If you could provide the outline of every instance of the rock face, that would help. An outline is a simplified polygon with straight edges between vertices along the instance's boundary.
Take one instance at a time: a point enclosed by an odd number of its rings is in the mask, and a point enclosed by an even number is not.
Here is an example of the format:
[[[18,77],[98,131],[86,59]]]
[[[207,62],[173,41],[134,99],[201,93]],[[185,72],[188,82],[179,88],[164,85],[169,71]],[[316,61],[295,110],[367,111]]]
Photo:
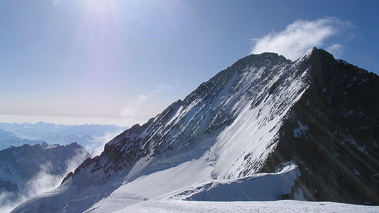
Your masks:
[[[375,74],[367,72],[343,61],[335,61],[331,55],[326,52],[320,50],[314,52],[307,62],[311,66],[309,87],[300,100],[293,106],[291,111],[287,116],[281,128],[277,147],[268,159],[265,166],[262,170],[271,171],[279,164],[286,161],[296,161],[302,174],[297,185],[307,195],[308,199],[317,200],[323,200],[362,204],[369,203],[379,205],[379,199],[379,85],[379,78]]]
[[[30,191],[32,182],[34,181],[38,181],[38,175],[43,173],[44,177],[51,176],[51,177],[64,175],[67,171],[71,160],[83,160],[89,156],[88,152],[82,147],[76,143],[64,146],[56,145],[50,146],[45,143],[42,144],[30,145],[23,145],[19,147],[11,147],[0,151],[0,193],[4,193],[6,196],[1,198],[1,206],[19,199],[27,197],[33,194],[35,192]],[[44,179],[47,181],[52,179]]]
[[[173,182],[191,184],[212,179],[232,179],[248,177],[260,172],[276,172],[289,163],[297,164],[300,174],[290,193],[283,196],[287,198],[336,201],[365,204],[378,204],[379,168],[379,77],[373,74],[340,60],[335,60],[331,54],[313,47],[305,55],[293,62],[273,53],[246,56],[201,85],[183,100],[176,101],[160,114],[141,126],[137,124],[107,143],[102,154],[92,159],[88,159],[66,178],[66,182],[52,195],[47,195],[21,205],[13,211],[20,212],[26,209],[44,211],[83,211],[120,188],[129,188],[131,194],[133,182],[147,180],[163,172],[171,177],[170,190],[178,190],[179,184],[173,187]],[[167,185],[157,186],[152,190],[148,186],[139,185],[138,196],[144,197],[141,201],[159,196],[166,192]],[[59,200],[59,204],[48,204],[55,200]],[[191,181],[182,177],[192,176]]]

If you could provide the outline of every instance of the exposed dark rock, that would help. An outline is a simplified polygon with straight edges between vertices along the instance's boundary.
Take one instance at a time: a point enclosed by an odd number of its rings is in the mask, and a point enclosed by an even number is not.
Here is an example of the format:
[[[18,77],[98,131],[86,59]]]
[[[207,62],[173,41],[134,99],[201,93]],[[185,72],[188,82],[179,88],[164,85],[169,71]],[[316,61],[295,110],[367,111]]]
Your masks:
[[[379,204],[379,148],[377,144],[379,140],[378,134],[379,130],[379,77],[373,74],[349,64],[334,60],[333,56],[322,50],[314,49],[308,62],[311,66],[309,72],[311,76],[309,88],[288,114],[281,128],[279,141],[275,150],[268,159],[261,171],[273,171],[279,163],[296,160],[302,175],[298,182],[297,186],[305,192],[310,199],[363,204]]]

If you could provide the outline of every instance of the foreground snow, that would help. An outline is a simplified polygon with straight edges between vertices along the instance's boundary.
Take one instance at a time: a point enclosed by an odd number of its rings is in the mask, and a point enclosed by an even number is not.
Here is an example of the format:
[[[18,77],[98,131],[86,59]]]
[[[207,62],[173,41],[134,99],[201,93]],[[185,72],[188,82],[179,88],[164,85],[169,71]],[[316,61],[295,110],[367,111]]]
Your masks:
[[[284,167],[281,172],[273,173],[264,173],[258,174],[245,178],[240,178],[232,180],[211,180],[198,183],[173,191],[162,196],[157,195],[173,190],[178,187],[173,176],[186,176],[190,179],[197,179],[197,175],[188,175],[192,173],[196,174],[197,165],[202,163],[193,161],[185,167],[181,166],[171,169],[177,172],[162,171],[155,173],[125,184],[109,196],[96,204],[85,212],[92,213],[111,212],[126,213],[131,212],[135,213],[142,212],[167,213],[180,212],[213,212],[217,213],[244,212],[287,212],[291,213],[316,212],[379,212],[379,206],[367,206],[346,204],[329,202],[318,202],[287,200],[280,200],[282,194],[289,193],[297,177],[300,173],[295,165],[290,164]],[[172,176],[165,177],[171,173]],[[188,168],[187,172],[183,168]]]
[[[201,160],[195,161],[164,171],[157,172],[148,176],[144,176],[130,183],[126,183],[121,187],[113,192],[109,197],[105,198],[86,211],[91,213],[112,212],[117,212],[121,213],[130,212],[136,213],[141,212],[152,212],[156,213],[173,212],[228,212],[271,212],[302,212],[379,212],[379,206],[365,206],[327,202],[317,202],[286,200],[280,200],[282,195],[289,192],[297,177],[300,173],[295,165],[290,164],[284,167],[281,172],[256,174],[246,178],[240,178],[232,180],[210,180],[201,182],[176,190],[178,187],[177,179],[182,180],[187,177],[188,181],[179,185],[183,186],[199,178],[197,174],[196,170],[203,167]],[[233,201],[238,199],[243,201]],[[161,196],[158,194],[166,194]]]
[[[95,197],[104,197],[85,212],[91,213],[114,212],[152,212],[156,213],[163,212],[242,212],[320,212],[379,212],[379,206],[365,206],[327,202],[317,202],[286,200],[281,200],[281,195],[289,193],[297,178],[300,174],[296,166],[292,164],[287,165],[280,171],[276,173],[264,173],[252,175],[248,177],[227,180],[219,179],[202,181],[210,172],[212,167],[206,166],[207,162],[204,158],[190,161],[169,169],[145,175],[130,182],[126,182],[116,189],[109,189],[113,192],[108,195],[99,194],[98,188],[93,187],[91,194]],[[91,203],[91,197],[73,201],[63,208],[59,206],[63,203],[55,203],[56,209],[48,212],[54,212],[58,209],[62,208],[64,212],[79,212],[78,209],[85,209],[86,203]],[[45,202],[52,202],[54,195],[69,196],[73,191],[80,194],[81,189],[74,189],[67,183],[55,190],[44,194]],[[23,204],[26,209],[42,201],[38,197]]]
[[[234,201],[253,200],[260,201],[279,200],[283,194],[290,193],[292,187],[295,183],[296,178],[300,174],[295,165],[287,165],[282,171],[275,173],[267,173],[257,174],[244,178],[240,178],[231,180],[217,179],[204,181],[211,171],[211,167],[207,165],[207,160],[201,158],[198,160],[193,160],[169,169],[143,176],[131,182],[126,182],[107,197],[103,199],[90,208],[87,212],[114,212],[133,205],[150,200],[186,200],[209,201]]]
[[[127,207],[117,212],[120,213],[131,212],[135,213],[150,212],[159,213],[180,212],[184,213],[189,212],[210,212],[221,213],[223,212],[228,213],[232,212],[236,213],[241,212],[255,212],[264,213],[281,212],[285,213],[324,212],[332,212],[336,213],[341,212],[352,212],[357,213],[361,212],[370,213],[379,212],[379,206],[365,206],[346,204],[327,202],[319,202],[297,201],[288,200],[276,201],[268,201],[264,202],[260,201],[240,202],[215,202],[193,201],[184,201],[172,200],[168,201],[158,200],[151,200]]]

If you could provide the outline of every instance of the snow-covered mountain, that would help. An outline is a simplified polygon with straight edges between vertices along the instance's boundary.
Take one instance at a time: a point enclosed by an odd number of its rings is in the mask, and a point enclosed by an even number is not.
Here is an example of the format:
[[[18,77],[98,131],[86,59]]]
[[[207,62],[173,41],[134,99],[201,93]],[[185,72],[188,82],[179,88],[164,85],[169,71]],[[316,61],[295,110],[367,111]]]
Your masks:
[[[245,193],[249,200],[266,200],[260,196],[252,195],[261,189],[253,189],[258,185],[273,192],[270,199],[324,200],[364,204],[379,204],[379,77],[343,61],[334,59],[332,55],[322,50],[313,48],[294,62],[274,53],[251,55],[241,59],[200,86],[183,100],[179,100],[142,126],[137,124],[119,135],[105,145],[104,152],[92,159],[88,159],[76,169],[74,173],[67,176],[64,183],[57,189],[27,201],[12,212],[82,212],[87,210],[93,212],[105,212],[121,210],[145,201],[161,199],[217,200],[221,197],[231,201],[222,194],[230,192],[230,185],[247,189],[231,191]]]
[[[55,188],[62,182],[63,178],[66,174],[74,169],[87,158],[89,157],[89,153],[81,146],[76,143],[64,146],[58,145],[49,145],[45,143],[32,145],[24,145],[17,147],[11,147],[0,151],[0,212],[6,211],[3,208],[14,203],[17,203],[38,193]]]

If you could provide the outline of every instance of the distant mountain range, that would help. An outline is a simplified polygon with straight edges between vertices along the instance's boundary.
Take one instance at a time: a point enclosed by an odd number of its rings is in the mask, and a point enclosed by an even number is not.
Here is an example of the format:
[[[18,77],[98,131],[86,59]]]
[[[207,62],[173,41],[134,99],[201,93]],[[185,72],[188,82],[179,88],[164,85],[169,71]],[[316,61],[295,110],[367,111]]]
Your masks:
[[[41,140],[31,140],[25,139],[18,137],[13,133],[5,131],[1,129],[0,130],[0,150],[11,147],[12,146],[20,146],[24,144],[37,144],[45,142]]]
[[[183,100],[179,100],[169,106],[164,111],[141,126],[136,124],[107,143],[101,155],[85,161],[65,178],[64,183],[56,189],[26,201],[11,212],[128,212],[143,211],[144,206],[154,209],[169,208],[176,205],[190,206],[189,200],[200,201],[270,201],[288,199],[315,201],[329,201],[359,204],[379,205],[379,77],[342,60],[337,60],[326,51],[312,48],[295,62],[273,53],[250,55],[241,59],[200,86]]]
[[[106,141],[102,141],[104,137],[109,135],[113,136],[118,134],[128,128],[111,125],[101,125],[97,124],[83,125],[58,125],[50,123],[39,122],[35,124],[25,123],[20,124],[18,123],[0,123],[0,149],[8,148],[10,145],[17,146],[24,144],[36,144],[44,142],[51,144],[60,144],[62,145],[76,142],[85,147],[88,151],[92,151],[97,146]]]

